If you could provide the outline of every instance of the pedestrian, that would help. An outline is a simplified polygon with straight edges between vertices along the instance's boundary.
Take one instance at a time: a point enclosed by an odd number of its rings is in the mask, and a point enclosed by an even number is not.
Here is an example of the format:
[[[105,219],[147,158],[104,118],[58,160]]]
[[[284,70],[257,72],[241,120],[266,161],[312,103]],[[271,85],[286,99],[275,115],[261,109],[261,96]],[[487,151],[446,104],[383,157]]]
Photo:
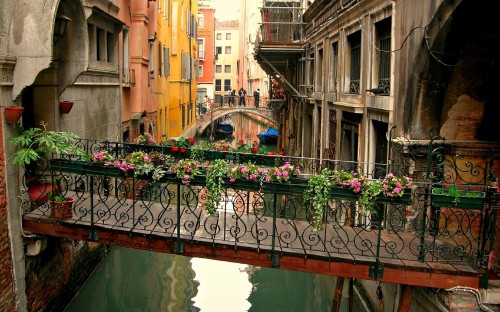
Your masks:
[[[229,88],[226,89],[227,93],[226,95],[227,99],[227,102],[228,106],[231,106],[231,89]]]
[[[234,88],[231,92],[230,97],[230,106],[233,106],[234,105],[234,101],[236,93],[236,91]]]
[[[259,88],[254,92],[253,96],[254,94],[255,107],[257,108],[259,107],[260,97],[260,90]]]
[[[245,106],[245,97],[247,93],[245,89],[242,88],[244,87],[241,87],[238,92],[239,98],[239,106]]]

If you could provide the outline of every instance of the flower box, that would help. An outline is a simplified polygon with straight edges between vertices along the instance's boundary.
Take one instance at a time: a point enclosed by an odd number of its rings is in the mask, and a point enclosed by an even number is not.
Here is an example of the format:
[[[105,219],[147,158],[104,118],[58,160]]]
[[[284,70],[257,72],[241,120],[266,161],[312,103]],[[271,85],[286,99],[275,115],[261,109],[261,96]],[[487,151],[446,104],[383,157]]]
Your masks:
[[[392,197],[388,197],[384,194],[383,193],[378,196],[377,201],[379,203],[391,203],[405,205],[411,205],[411,189],[405,189],[404,192],[401,197],[397,196]]]
[[[263,182],[262,185],[262,191],[266,193],[270,193],[289,194],[297,193],[302,195],[307,188],[307,184],[295,184],[284,182],[286,183],[267,182]]]
[[[356,201],[360,198],[361,193],[354,193],[350,188],[336,187],[332,187],[330,190],[330,198],[335,199],[345,200]]]
[[[461,208],[472,209],[476,209],[481,210],[483,206],[487,199],[486,197],[486,193],[481,191],[463,190],[456,190],[457,195],[450,193],[449,189],[437,188],[432,189],[431,199],[432,205],[436,207]]]
[[[57,159],[51,159],[49,162],[50,170],[55,171],[65,172],[78,174],[83,175],[106,176],[117,177],[125,175],[119,168],[109,166],[105,166],[101,164],[89,162],[73,160]]]
[[[244,179],[240,179],[236,180],[232,183],[229,178],[223,178],[225,187],[230,188],[237,190],[243,190],[256,191],[262,188],[259,181]]]

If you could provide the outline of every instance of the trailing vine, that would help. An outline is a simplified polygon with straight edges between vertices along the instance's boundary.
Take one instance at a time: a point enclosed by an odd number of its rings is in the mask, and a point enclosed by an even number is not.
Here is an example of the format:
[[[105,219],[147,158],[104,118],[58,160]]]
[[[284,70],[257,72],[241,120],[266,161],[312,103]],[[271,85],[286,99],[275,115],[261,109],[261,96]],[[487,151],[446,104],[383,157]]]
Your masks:
[[[221,159],[217,159],[209,168],[206,175],[207,200],[205,205],[207,214],[210,216],[214,216],[216,212],[217,206],[220,202],[222,197],[223,185],[223,179],[227,174],[228,169],[228,165],[226,161]]]
[[[312,176],[309,180],[307,189],[304,192],[304,203],[311,203],[312,217],[312,225],[314,233],[322,229],[322,225],[324,209],[328,202],[330,193],[330,189],[334,183],[331,178],[334,172],[331,170],[324,168],[320,174]]]

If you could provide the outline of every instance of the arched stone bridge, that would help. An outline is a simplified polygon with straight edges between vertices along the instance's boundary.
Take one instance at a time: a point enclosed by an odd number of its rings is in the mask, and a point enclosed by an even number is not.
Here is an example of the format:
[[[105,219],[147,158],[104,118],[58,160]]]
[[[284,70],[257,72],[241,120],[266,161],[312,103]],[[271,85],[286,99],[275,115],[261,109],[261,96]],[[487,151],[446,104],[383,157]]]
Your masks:
[[[208,111],[208,112],[198,117],[197,124],[197,129],[198,133],[202,133],[211,123],[213,119],[214,121],[223,116],[228,115],[234,113],[250,113],[264,118],[272,123],[276,123],[276,121],[273,117],[273,110],[266,107],[258,107],[260,108],[241,106],[232,107],[214,108],[212,112]]]

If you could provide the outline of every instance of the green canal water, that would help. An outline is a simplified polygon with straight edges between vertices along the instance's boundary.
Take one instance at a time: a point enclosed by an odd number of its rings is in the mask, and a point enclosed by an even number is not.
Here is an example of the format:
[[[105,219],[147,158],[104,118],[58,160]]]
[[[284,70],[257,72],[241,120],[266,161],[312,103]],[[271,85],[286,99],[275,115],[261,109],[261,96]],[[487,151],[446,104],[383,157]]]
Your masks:
[[[121,311],[194,311],[222,312],[256,311],[311,312],[330,311],[335,283],[335,277],[251,266],[242,264],[179,256],[112,246],[111,252],[99,266],[65,311],[70,312],[104,311],[108,312]]]
[[[242,264],[179,256],[118,247],[112,247],[110,253],[99,266],[65,311],[70,312],[83,312],[168,311],[177,312],[192,311],[215,312],[238,312],[242,311],[265,312],[269,311],[278,312],[330,312],[335,284],[335,277],[329,276],[267,268],[263,268]],[[263,121],[255,120],[245,115],[233,114],[232,118],[235,125],[235,133],[225,140],[234,144],[240,139],[250,142],[258,140],[257,134],[272,126]],[[276,151],[276,146],[267,146],[269,151]],[[342,308],[347,307],[345,298],[342,303]],[[208,137],[199,137],[200,140],[208,140]]]

